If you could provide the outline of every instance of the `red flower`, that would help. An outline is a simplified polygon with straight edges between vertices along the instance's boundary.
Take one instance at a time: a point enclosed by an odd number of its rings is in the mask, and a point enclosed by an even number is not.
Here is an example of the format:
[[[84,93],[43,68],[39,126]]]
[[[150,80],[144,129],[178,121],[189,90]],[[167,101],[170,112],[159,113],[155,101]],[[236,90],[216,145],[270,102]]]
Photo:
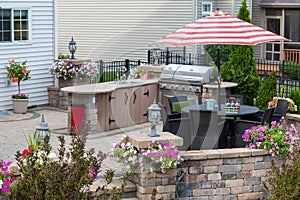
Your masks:
[[[25,73],[28,71],[26,69],[22,69],[22,73],[26,74]]]
[[[24,149],[22,153],[22,156],[25,157],[29,154],[29,151],[26,149]]]
[[[28,148],[29,152],[30,151],[33,149],[33,145],[29,145]]]
[[[18,82],[18,78],[12,78],[11,81],[14,82]]]

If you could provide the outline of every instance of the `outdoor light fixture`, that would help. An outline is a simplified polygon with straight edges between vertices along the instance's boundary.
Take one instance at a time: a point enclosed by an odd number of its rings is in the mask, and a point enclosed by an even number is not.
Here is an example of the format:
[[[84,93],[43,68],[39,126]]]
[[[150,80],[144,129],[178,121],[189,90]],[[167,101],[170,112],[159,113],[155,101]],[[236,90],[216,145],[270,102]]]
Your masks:
[[[153,63],[155,65],[159,65],[159,60],[161,56],[161,49],[157,48],[153,48],[152,51],[152,55],[154,60]]]
[[[71,59],[75,59],[74,53],[76,52],[77,47],[76,43],[73,39],[73,36],[71,40],[69,43],[69,50],[71,54]]]
[[[147,136],[154,137],[158,137],[161,135],[157,134],[156,127],[156,125],[157,125],[161,118],[161,109],[158,104],[157,105],[155,98],[153,102],[148,109],[148,120],[151,124],[151,133]]]
[[[44,115],[42,115],[42,117],[41,121],[37,126],[36,124],[34,136],[35,140],[39,141],[40,143],[44,143],[44,137],[48,135],[49,137],[50,133],[50,130],[48,125],[45,121],[44,119]]]

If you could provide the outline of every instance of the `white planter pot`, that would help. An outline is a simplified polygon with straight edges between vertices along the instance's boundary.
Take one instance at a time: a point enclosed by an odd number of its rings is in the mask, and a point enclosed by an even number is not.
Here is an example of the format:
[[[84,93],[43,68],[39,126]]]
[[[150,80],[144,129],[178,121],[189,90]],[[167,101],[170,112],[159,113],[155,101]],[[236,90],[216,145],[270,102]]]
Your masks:
[[[27,110],[29,99],[12,99],[13,103],[13,112],[16,113],[23,114],[27,112]]]

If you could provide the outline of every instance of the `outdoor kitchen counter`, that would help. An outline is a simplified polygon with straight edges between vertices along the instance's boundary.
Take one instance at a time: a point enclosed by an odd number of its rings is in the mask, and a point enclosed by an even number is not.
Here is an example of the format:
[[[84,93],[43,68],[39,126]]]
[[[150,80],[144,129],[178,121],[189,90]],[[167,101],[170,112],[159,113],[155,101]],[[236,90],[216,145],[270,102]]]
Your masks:
[[[90,121],[92,124],[92,129],[100,132],[137,124],[143,123],[148,121],[147,115],[148,107],[153,103],[154,99],[158,100],[158,79],[150,79],[146,80],[136,79],[117,82],[109,82],[94,84],[71,86],[62,88],[61,90],[68,93],[68,102],[70,102],[69,110],[70,116],[69,123],[71,127],[76,126],[78,128],[83,121]],[[76,111],[77,107],[81,107],[81,111]]]
[[[146,80],[138,79],[132,79],[134,80],[129,80],[117,82],[113,81],[114,82],[107,82],[95,84],[80,85],[67,87],[61,88],[61,91],[69,93],[80,94],[95,94],[112,92],[117,89],[128,88],[129,88],[151,84],[156,84],[158,83],[158,79],[150,79]]]

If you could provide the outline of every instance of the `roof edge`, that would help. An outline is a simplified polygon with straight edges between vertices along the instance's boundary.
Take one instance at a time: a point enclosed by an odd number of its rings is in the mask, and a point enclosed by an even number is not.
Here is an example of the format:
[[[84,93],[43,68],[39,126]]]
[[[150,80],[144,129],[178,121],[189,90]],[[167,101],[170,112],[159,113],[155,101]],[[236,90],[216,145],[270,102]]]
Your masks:
[[[279,8],[300,8],[300,3],[257,3],[262,7],[266,7]]]

